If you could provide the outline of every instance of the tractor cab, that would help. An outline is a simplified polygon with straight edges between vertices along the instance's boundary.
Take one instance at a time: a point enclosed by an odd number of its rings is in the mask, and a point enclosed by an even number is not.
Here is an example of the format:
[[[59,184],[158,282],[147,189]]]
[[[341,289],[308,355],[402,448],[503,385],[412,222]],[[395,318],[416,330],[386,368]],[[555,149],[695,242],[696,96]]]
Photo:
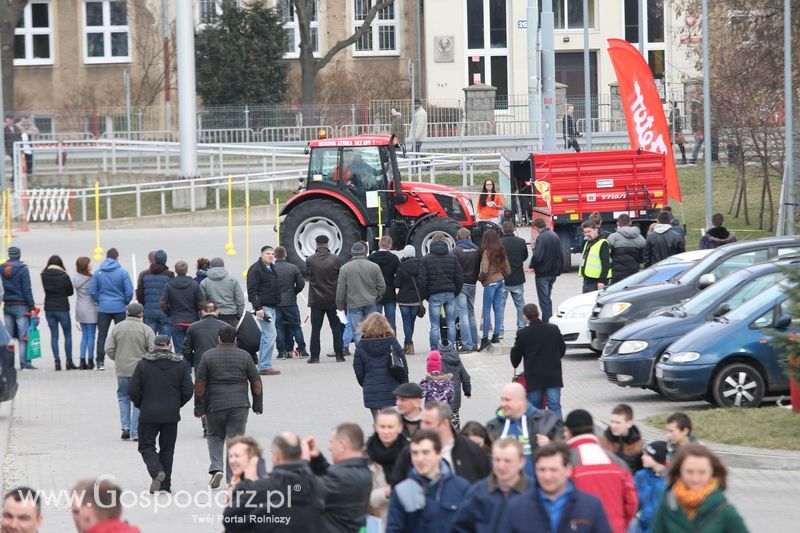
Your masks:
[[[391,144],[386,136],[363,137],[313,141],[310,146],[311,150],[306,185],[306,190],[326,190],[340,195],[354,204],[363,214],[368,225],[377,225],[385,222],[385,216],[390,213],[395,200],[395,186],[399,185],[400,177],[394,154],[396,146]]]

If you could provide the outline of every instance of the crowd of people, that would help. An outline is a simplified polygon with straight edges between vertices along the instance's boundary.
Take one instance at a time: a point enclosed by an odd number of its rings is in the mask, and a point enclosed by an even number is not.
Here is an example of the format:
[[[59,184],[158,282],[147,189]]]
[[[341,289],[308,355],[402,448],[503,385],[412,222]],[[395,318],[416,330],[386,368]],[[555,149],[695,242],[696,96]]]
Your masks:
[[[508,220],[476,246],[467,228],[459,231],[452,251],[443,235],[434,236],[428,253],[419,258],[411,245],[395,255],[391,236],[381,237],[378,250],[369,255],[366,243],[356,242],[350,250],[351,260],[343,264],[323,234],[316,238],[317,249],[301,268],[288,260],[286,248],[265,246],[246,274],[246,294],[220,258],[197,260],[197,274],[191,278],[187,261],[177,261],[171,271],[164,250],[149,253],[149,266],[137,275],[135,286],[113,247],[94,273],[88,257],[79,258],[70,277],[60,256],[52,255],[41,274],[55,370],[62,370],[58,333],[63,333],[65,370],[104,370],[106,354],[115,364],[122,440],[136,440],[154,493],[172,492],[172,465],[181,407],[194,397],[194,415],[201,420],[209,455],[209,487],[231,491],[224,519],[226,531],[270,531],[290,521],[296,531],[355,531],[367,524],[390,531],[530,531],[533,523],[555,531],[678,531],[715,522],[725,531],[746,531],[734,508],[724,501],[725,470],[717,458],[691,436],[691,420],[680,412],[667,423],[667,441],[643,442],[628,405],[615,407],[608,429],[597,437],[591,413],[578,409],[563,417],[561,404],[563,339],[557,327],[549,323],[552,312],[551,290],[563,264],[560,242],[543,219],[535,219],[532,252]],[[364,407],[371,411],[375,433],[367,440],[358,424],[341,424],[331,432],[329,465],[314,439],[283,431],[271,443],[273,473],[267,473],[260,445],[246,435],[248,415],[263,413],[262,377],[279,375],[272,359],[298,357],[320,363],[322,324],[327,316],[336,362],[344,362],[350,353],[357,383],[362,387]],[[666,208],[645,239],[633,229],[625,213],[617,219],[618,231],[609,235],[595,218],[582,224],[585,240],[580,268],[584,291],[597,289],[684,249],[685,233]],[[460,423],[461,401],[472,397],[471,378],[460,355],[488,349],[504,337],[504,312],[509,294],[516,309],[516,338],[510,353],[512,367],[524,369],[500,393],[498,410],[482,423]],[[30,324],[39,320],[28,270],[16,246],[1,269],[6,329],[18,342],[20,369],[33,369],[25,343]],[[5,495],[2,531],[35,531],[42,518],[31,489],[20,488]],[[412,382],[407,357],[416,354],[413,339],[416,320],[428,314],[430,322],[426,375]],[[252,504],[292,485],[292,508],[281,516]],[[307,352],[298,297],[308,284],[311,336]],[[539,306],[524,300],[525,264],[534,271]],[[81,332],[78,360],[73,359],[70,296]],[[723,243],[721,214],[706,239],[709,247]],[[484,286],[480,338],[475,308],[477,282]],[[501,209],[500,196],[481,205],[481,209]],[[404,337],[401,346],[396,317],[399,305]],[[83,517],[80,501],[72,515]],[[33,529],[12,525],[27,520]],[[492,198],[494,185],[483,186]]]

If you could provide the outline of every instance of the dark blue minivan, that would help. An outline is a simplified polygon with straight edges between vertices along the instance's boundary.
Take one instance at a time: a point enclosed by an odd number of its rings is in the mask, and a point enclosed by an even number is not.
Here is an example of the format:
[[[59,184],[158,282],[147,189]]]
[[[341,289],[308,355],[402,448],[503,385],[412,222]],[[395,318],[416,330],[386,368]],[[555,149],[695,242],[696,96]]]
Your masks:
[[[604,348],[600,364],[609,381],[623,387],[646,387],[656,390],[655,367],[662,353],[674,342],[701,325],[738,307],[770,287],[786,279],[782,269],[800,267],[800,260],[783,260],[776,262],[763,263],[744,268],[713,284],[684,303],[656,311],[650,317],[626,326],[613,334]]]

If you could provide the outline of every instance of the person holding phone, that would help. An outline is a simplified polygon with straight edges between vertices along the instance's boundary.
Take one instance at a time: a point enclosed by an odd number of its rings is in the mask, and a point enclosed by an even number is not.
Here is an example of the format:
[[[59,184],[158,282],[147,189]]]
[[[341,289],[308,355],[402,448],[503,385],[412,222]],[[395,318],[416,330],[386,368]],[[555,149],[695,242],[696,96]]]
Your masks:
[[[490,179],[485,181],[478,201],[478,219],[481,221],[487,221],[495,223],[499,226],[501,222],[501,213],[503,209],[503,197],[496,193],[494,182]]]

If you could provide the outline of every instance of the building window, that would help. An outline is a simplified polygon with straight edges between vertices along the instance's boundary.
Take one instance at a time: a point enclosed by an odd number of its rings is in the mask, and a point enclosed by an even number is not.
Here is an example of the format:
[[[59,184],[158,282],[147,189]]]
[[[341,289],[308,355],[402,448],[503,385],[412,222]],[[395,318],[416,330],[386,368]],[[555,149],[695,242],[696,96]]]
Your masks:
[[[53,64],[52,42],[51,7],[49,0],[31,0],[24,8],[23,13],[15,29],[14,54],[14,65],[46,65]]]
[[[509,71],[508,26],[507,0],[466,0],[467,22],[467,85],[480,84],[493,85],[496,89],[496,109],[508,109]]]
[[[397,12],[399,11],[398,0],[379,11],[369,27],[355,43],[354,56],[375,55],[395,55],[399,54],[398,31],[398,21]],[[363,25],[365,18],[376,0],[354,0],[353,29],[354,31]]]
[[[218,5],[217,0],[199,0],[199,19],[201,24],[213,24],[218,19],[220,7]]]
[[[127,4],[126,0],[85,0],[84,5],[84,31],[85,63],[103,63],[130,62],[130,37]]]
[[[555,30],[576,29],[583,29],[583,0],[553,0],[554,26]],[[595,0],[588,0],[589,28],[595,29]],[[542,3],[539,1],[539,12],[541,21]]]
[[[643,30],[645,45],[646,56],[657,85],[663,97],[664,85],[664,67],[666,59],[664,4],[663,0],[647,0],[647,7],[644,16],[644,26]],[[625,0],[624,10],[625,24],[625,40],[638,48],[639,42],[638,10],[642,0]]]
[[[287,51],[284,57],[291,58],[295,58],[299,57],[300,49],[300,39],[299,22],[294,7],[294,2],[291,0],[279,0],[279,10],[281,18],[284,24],[287,42]],[[317,0],[313,5],[312,18],[310,25],[311,40],[312,50],[316,56],[319,51],[319,5]]]

